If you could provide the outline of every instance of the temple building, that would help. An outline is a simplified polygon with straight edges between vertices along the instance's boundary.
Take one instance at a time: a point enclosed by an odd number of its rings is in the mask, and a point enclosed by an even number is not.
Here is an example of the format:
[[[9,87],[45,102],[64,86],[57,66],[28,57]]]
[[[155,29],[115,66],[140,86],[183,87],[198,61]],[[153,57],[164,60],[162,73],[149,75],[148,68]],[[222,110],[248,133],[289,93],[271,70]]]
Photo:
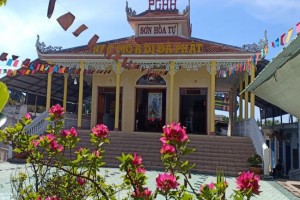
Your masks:
[[[127,19],[135,34],[131,36],[94,44],[65,49],[58,49],[48,48],[38,40],[36,46],[39,59],[26,69],[35,73],[26,72],[28,81],[21,80],[22,76],[8,78],[7,84],[14,85],[10,88],[20,89],[29,94],[28,102],[35,100],[32,104],[36,103],[36,94],[44,102],[47,108],[56,103],[60,103],[69,111],[75,111],[73,125],[79,128],[89,128],[99,123],[105,123],[112,130],[128,132],[161,132],[162,125],[172,122],[180,122],[187,127],[188,133],[203,134],[215,134],[215,109],[218,108],[229,111],[229,125],[227,135],[231,134],[234,120],[254,118],[254,110],[255,98],[253,93],[248,92],[240,96],[239,106],[236,100],[239,94],[255,76],[256,63],[261,59],[257,56],[256,61],[248,60],[258,53],[254,50],[223,44],[192,37],[192,27],[190,23],[190,4],[181,13],[176,6],[176,1],[165,1],[161,3],[157,1],[149,1],[149,8],[144,12],[138,14],[126,4]],[[248,103],[243,104],[242,98]]]

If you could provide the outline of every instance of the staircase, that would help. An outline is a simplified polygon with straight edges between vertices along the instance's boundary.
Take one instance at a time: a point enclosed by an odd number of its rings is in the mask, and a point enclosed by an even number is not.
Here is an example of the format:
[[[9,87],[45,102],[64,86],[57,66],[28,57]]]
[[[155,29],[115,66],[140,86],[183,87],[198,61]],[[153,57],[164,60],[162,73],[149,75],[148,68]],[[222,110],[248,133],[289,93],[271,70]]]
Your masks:
[[[248,170],[247,158],[255,151],[252,141],[249,137],[233,137],[215,136],[189,135],[190,142],[189,146],[197,149],[196,151],[186,157],[190,163],[197,163],[193,171],[196,172],[215,175],[217,168],[224,170],[225,175],[236,176],[239,172]],[[116,157],[121,155],[122,152],[131,154],[135,152],[142,156],[144,165],[146,169],[162,170],[163,166],[160,157],[161,142],[159,141],[160,133],[134,133],[114,132],[110,132],[110,144],[105,144],[103,148],[106,150],[104,157],[104,161],[106,162],[106,167],[118,167],[120,163],[116,158]],[[81,147],[89,148],[90,131],[84,130],[79,130],[79,136],[81,139],[80,143]]]

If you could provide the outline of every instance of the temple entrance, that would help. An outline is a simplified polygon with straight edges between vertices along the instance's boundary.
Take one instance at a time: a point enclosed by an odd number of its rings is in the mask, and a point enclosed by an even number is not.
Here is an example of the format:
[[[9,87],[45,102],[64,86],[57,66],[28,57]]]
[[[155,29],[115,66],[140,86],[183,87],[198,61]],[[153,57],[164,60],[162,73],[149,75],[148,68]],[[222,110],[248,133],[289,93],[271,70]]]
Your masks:
[[[207,109],[207,89],[185,88],[181,88],[180,91],[180,121],[182,125],[186,127],[187,131],[187,133],[200,134],[206,134],[207,130],[206,131]]]
[[[108,126],[109,130],[114,130],[115,116],[115,107],[116,93],[116,89],[112,87],[100,87],[98,93],[98,105],[97,120],[97,124],[104,124]],[[121,131],[121,121],[122,101],[122,88],[120,91],[120,103],[119,122],[119,128]]]
[[[136,118],[135,131],[150,132],[161,132],[162,128],[165,124],[166,97],[166,89],[138,88],[136,90]]]

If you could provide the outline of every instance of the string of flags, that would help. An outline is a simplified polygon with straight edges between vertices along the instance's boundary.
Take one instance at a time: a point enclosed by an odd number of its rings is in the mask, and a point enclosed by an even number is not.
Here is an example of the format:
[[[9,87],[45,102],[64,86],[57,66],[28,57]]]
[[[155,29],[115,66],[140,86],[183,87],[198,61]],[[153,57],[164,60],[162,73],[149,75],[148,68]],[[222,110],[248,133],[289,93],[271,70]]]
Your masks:
[[[284,33],[279,37],[273,41],[271,42],[271,46],[274,48],[281,46],[283,46],[287,44],[289,44],[290,40],[294,30],[294,28],[290,28],[287,33]],[[296,33],[299,34],[300,32],[300,23],[299,21],[296,25]]]
[[[60,26],[66,31],[71,27],[76,18],[71,12],[67,12],[56,19]],[[47,16],[50,20],[55,9],[56,0],[49,0],[48,8],[47,12]],[[89,28],[84,24],[82,24],[76,29],[71,33],[76,37],[77,37],[83,32]],[[96,44],[99,38],[100,37],[96,34],[94,34],[92,38],[89,40],[88,44],[88,48],[93,48]]]

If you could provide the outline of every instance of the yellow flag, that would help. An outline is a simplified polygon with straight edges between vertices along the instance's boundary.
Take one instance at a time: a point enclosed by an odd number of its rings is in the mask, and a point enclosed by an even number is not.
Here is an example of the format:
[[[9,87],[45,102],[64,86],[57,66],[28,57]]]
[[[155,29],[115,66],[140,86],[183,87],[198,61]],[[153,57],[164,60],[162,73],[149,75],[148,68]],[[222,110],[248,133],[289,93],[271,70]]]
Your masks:
[[[264,48],[265,57],[268,53],[268,46],[267,44]]]
[[[288,44],[290,40],[291,36],[293,32],[293,28],[291,28],[288,32],[288,34],[286,38],[286,44]]]

